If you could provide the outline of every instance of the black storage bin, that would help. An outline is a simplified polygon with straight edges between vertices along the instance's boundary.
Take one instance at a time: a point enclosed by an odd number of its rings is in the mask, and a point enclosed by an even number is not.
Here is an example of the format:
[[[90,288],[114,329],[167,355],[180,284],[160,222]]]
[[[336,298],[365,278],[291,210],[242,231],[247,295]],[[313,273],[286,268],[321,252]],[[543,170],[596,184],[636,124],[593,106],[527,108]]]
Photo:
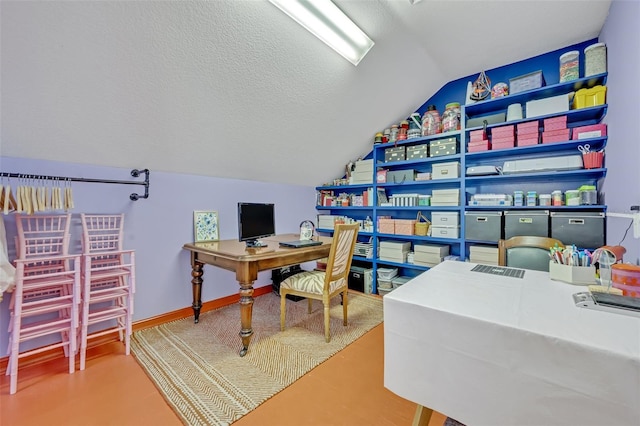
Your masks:
[[[364,293],[371,294],[372,278],[372,269],[369,264],[369,267],[353,266],[352,264],[348,277],[348,288],[354,290]]]
[[[504,238],[508,239],[515,236],[532,236],[549,237],[549,211],[545,210],[541,211],[537,210],[523,210],[521,211],[509,211],[505,212],[505,227]]]
[[[563,244],[568,245],[574,244],[579,248],[594,249],[605,245],[605,214],[601,212],[551,212],[551,237],[560,240]]]
[[[472,240],[497,242],[501,237],[503,227],[502,220],[503,215],[501,211],[465,211],[465,239]]]
[[[272,270],[272,289],[275,294],[280,295],[280,285],[282,281],[291,276],[305,271],[301,269],[299,264],[286,267],[275,269]],[[288,300],[297,301],[305,299],[304,297],[292,295],[290,294],[286,296]]]

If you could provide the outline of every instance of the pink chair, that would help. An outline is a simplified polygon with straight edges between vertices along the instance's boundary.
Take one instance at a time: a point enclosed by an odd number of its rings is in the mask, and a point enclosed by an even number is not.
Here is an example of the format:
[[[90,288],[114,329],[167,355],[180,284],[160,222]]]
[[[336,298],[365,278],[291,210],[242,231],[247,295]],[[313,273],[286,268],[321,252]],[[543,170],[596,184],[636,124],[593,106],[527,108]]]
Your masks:
[[[133,250],[123,250],[123,236],[124,214],[112,215],[95,215],[81,214],[83,235],[82,240],[83,253],[82,272],[82,300],[80,330],[80,370],[84,370],[86,362],[86,352],[89,339],[105,335],[117,331],[121,341],[125,341],[126,355],[130,354],[130,336],[132,332],[133,298],[135,291],[135,254]],[[99,329],[90,334],[89,327],[94,325]]]
[[[75,371],[75,353],[77,349],[77,337],[80,297],[80,255],[68,255],[70,214],[58,215],[32,215],[24,216],[16,213],[17,234],[17,250],[15,288],[10,301],[9,342],[9,360],[6,374],[10,376],[10,393],[14,394],[17,389],[18,362],[20,358],[62,346],[69,361],[69,374]],[[33,349],[20,350],[21,343],[51,335],[61,336],[59,341]]]

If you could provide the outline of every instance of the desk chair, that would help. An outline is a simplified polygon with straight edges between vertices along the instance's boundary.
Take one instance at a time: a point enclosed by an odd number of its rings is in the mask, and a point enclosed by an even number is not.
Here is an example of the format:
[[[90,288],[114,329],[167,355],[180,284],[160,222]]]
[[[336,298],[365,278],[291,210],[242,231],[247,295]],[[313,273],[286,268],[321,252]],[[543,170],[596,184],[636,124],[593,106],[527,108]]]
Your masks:
[[[281,331],[285,330],[286,296],[290,294],[303,297],[308,299],[308,312],[311,313],[313,299],[322,300],[324,308],[324,318],[325,338],[326,342],[330,341],[329,313],[330,299],[342,293],[343,319],[343,325],[347,326],[348,308],[348,277],[358,232],[359,224],[335,224],[332,244],[328,258],[326,271],[307,271],[292,276],[284,280],[280,285],[281,307]]]
[[[75,354],[77,347],[76,335],[77,335],[80,298],[80,255],[68,255],[70,220],[71,214],[51,215],[16,215],[17,234],[16,241],[17,257],[15,261],[16,270],[15,279],[15,288],[10,299],[9,344],[9,358],[6,374],[10,376],[10,394],[14,394],[17,389],[18,361],[22,357],[62,347],[69,360],[69,374],[75,371]],[[36,348],[21,350],[20,345],[27,341],[45,337],[52,342]]]
[[[504,240],[499,240],[499,255],[498,264],[502,266],[506,266],[543,271],[549,271],[550,252],[550,248],[557,246],[564,249],[563,243],[557,239],[535,236],[517,236]]]

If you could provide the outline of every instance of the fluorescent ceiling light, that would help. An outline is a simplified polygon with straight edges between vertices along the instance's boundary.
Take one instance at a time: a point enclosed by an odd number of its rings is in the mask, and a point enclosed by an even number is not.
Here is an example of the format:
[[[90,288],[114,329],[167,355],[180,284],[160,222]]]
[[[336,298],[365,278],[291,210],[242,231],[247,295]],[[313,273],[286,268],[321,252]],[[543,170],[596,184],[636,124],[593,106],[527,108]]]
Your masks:
[[[273,4],[353,64],[357,65],[375,43],[333,3],[329,0],[268,0]]]

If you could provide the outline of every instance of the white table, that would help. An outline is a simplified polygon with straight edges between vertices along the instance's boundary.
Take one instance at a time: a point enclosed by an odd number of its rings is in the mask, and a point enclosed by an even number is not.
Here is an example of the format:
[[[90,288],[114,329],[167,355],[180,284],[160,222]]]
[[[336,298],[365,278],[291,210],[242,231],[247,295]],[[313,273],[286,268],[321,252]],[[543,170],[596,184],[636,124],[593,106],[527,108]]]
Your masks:
[[[470,426],[483,425],[613,425],[640,425],[640,318],[576,307],[571,295],[587,288],[550,280],[548,273],[528,270],[522,279],[497,276],[471,271],[475,264],[447,260],[384,296],[384,386],[399,396],[444,414]]]

